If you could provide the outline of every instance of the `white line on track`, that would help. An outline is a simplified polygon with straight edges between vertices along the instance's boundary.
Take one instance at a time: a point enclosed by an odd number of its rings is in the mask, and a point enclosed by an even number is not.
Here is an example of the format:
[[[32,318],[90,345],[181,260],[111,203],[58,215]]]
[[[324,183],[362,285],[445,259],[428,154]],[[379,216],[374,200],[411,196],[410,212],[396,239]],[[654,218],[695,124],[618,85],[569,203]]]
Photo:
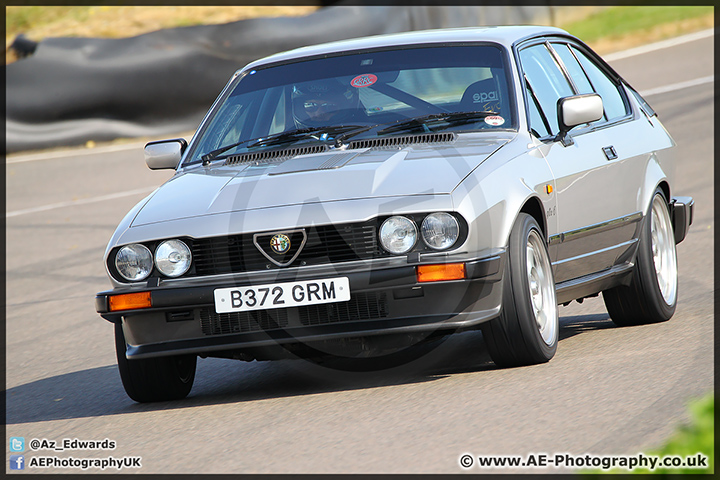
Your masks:
[[[703,77],[691,80],[645,90],[639,93],[644,97],[670,92],[714,82],[714,74],[709,76]]]
[[[658,50],[675,46],[694,41],[714,36],[714,28],[705,30],[685,35],[654,43],[602,56],[606,62],[610,62],[638,55],[652,52]]]
[[[88,204],[121,198],[136,195],[149,193],[158,187],[145,187],[145,188],[111,194],[103,196],[89,198],[63,202],[10,212],[6,212],[6,218],[14,217],[34,213],[72,206]]]
[[[33,154],[19,155],[6,159],[6,164],[14,164],[42,160],[67,157],[74,157],[84,155],[106,153],[121,151],[126,151],[135,149],[142,150],[146,142],[129,144],[104,146],[102,147],[67,150],[55,152],[45,152]]]

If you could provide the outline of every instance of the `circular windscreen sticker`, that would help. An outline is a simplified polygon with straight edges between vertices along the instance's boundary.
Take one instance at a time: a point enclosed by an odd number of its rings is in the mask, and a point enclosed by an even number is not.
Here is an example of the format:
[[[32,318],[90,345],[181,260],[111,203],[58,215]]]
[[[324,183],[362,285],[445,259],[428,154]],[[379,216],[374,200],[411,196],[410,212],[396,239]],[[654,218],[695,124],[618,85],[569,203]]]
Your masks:
[[[357,76],[351,80],[351,85],[358,88],[366,87],[374,84],[377,80],[377,76],[373,74],[363,74]]]
[[[498,126],[503,125],[505,121],[504,118],[498,115],[490,115],[492,116],[485,117],[485,123],[492,126]]]

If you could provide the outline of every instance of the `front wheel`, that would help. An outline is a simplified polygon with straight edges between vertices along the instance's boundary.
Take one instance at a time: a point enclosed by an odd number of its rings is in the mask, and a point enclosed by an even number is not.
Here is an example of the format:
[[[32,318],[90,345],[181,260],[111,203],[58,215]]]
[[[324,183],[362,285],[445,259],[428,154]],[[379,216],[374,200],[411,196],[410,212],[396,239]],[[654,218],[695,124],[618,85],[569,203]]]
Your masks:
[[[484,324],[482,330],[490,355],[496,365],[503,367],[529,365],[547,362],[554,356],[557,348],[559,329],[559,323],[554,278],[546,245],[540,228],[532,216],[520,213],[511,232],[503,282],[503,302],[501,316]]]
[[[121,323],[117,322],[115,326],[115,342],[118,366],[122,382],[126,392],[130,398],[140,403],[184,399],[191,390],[195,378],[197,356],[193,355],[188,355],[132,360],[127,359],[126,354],[127,347]]]
[[[678,287],[676,250],[673,229],[669,214],[668,205],[662,190],[658,189],[655,193],[646,217],[639,243],[636,264],[630,286],[620,286],[602,292],[604,301],[612,321],[619,326],[629,326],[656,323],[670,320],[676,308]]]

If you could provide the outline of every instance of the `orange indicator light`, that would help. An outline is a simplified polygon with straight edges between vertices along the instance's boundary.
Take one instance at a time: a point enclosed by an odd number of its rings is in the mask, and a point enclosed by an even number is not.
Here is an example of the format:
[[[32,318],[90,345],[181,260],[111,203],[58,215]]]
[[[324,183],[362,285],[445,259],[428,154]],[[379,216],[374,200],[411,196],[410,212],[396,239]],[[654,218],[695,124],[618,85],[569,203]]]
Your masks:
[[[134,293],[111,296],[109,298],[109,307],[110,311],[126,310],[135,309],[147,308],[151,307],[151,292],[141,292],[139,293]]]
[[[547,186],[546,184],[546,190],[547,194],[551,194],[553,192],[553,188],[552,185],[548,184]]]
[[[443,281],[465,279],[466,274],[465,265],[464,263],[452,263],[450,264],[421,265],[417,267],[417,278],[418,282],[426,282]]]

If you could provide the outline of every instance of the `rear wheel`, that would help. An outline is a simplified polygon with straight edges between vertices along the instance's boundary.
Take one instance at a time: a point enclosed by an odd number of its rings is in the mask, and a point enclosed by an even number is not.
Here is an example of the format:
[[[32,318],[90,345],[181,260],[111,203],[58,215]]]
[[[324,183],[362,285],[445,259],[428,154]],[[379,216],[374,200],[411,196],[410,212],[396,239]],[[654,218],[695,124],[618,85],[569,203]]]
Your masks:
[[[676,307],[678,287],[676,250],[673,229],[669,214],[668,205],[662,190],[658,189],[655,193],[647,215],[639,243],[635,271],[630,285],[616,287],[603,292],[603,298],[607,309],[613,322],[620,326],[630,326],[662,322],[671,319]]]
[[[129,397],[137,402],[152,402],[182,399],[188,395],[193,385],[196,369],[196,355],[188,355],[132,360],[126,359],[126,344],[121,323],[117,322],[115,326],[115,342],[119,371],[124,388]]]
[[[491,357],[498,366],[504,367],[528,365],[548,362],[554,355],[557,348],[559,328],[558,312],[554,280],[546,245],[539,226],[532,216],[520,213],[511,233],[503,281],[503,303],[501,315],[492,321],[483,324],[482,331]]]

